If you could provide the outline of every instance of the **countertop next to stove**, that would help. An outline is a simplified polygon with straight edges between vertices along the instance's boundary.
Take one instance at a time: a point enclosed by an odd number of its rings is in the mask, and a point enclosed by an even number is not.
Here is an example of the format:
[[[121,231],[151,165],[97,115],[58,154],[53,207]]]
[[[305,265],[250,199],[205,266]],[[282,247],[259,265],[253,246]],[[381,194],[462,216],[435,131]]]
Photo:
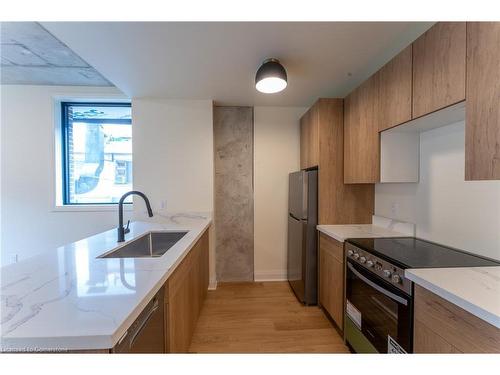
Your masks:
[[[405,277],[441,297],[500,329],[500,266],[496,267],[474,267],[452,268],[441,268],[409,269],[405,270]]]
[[[317,230],[333,238],[338,241],[343,242],[347,239],[352,238],[369,238],[392,237],[415,236],[415,228],[414,224],[394,220],[374,215],[372,219],[372,224],[331,225],[318,225]]]

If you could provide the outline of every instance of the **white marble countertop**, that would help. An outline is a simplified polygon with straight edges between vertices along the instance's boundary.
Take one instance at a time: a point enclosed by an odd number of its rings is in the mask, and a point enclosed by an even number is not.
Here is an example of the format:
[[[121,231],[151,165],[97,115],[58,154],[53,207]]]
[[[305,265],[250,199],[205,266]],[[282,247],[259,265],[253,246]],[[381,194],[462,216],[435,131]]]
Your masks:
[[[478,267],[444,268],[411,269],[405,270],[405,277],[411,280],[415,283],[425,288],[446,300],[456,305],[500,329],[500,266],[497,267]]]
[[[321,232],[333,238],[338,241],[343,242],[349,238],[368,238],[391,237],[395,237],[414,236],[414,225],[410,223],[406,223],[393,220],[377,216],[373,216],[373,223],[371,224],[334,225],[318,225],[317,229]]]
[[[105,349],[113,347],[211,223],[209,215],[175,215],[161,223],[132,222],[130,226],[131,230],[126,236],[126,242],[152,230],[174,231],[189,230],[187,234],[162,256],[158,258],[96,258],[117,246],[115,229],[75,242],[0,269],[1,317],[1,335],[0,346],[3,351],[30,351],[68,349]]]

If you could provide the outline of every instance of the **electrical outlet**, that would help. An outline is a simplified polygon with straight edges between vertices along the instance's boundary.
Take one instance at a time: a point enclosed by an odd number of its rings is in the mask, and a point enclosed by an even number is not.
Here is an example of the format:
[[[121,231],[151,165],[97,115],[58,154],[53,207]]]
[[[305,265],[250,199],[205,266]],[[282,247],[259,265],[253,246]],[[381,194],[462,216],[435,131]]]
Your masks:
[[[397,218],[398,216],[399,208],[399,204],[397,202],[393,202],[391,205],[391,214],[392,218]]]
[[[167,205],[167,201],[165,200],[161,200],[160,203],[160,210],[166,210]]]
[[[17,263],[18,261],[18,254],[11,254],[10,257],[10,263]]]

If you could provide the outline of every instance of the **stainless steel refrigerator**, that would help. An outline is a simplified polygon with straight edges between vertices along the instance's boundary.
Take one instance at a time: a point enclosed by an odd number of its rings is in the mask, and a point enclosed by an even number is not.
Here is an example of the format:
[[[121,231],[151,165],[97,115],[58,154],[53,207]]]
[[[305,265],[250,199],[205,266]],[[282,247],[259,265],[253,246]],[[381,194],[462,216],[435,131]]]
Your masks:
[[[289,204],[288,227],[288,281],[298,299],[303,303],[309,305],[317,304],[317,286],[318,282],[317,277],[317,231],[316,233],[317,217],[318,175],[317,170],[312,170],[308,171],[300,171],[289,174]]]

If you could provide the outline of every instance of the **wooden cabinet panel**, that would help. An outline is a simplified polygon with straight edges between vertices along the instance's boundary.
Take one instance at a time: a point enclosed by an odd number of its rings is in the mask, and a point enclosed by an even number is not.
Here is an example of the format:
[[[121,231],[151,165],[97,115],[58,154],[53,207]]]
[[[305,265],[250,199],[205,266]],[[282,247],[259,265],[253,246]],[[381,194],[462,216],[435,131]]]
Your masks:
[[[313,105],[302,117],[300,123],[301,147],[301,169],[305,169],[318,166],[319,160],[319,133],[318,114],[317,110]]]
[[[192,277],[191,277],[193,265],[193,254],[191,251],[184,259],[169,279],[168,321],[167,325],[168,329],[168,351],[172,353],[181,353],[187,351],[191,338],[192,330],[191,313],[190,315],[191,301]]]
[[[343,328],[344,286],[344,273],[343,250],[342,244],[336,245],[334,240],[320,233],[319,269],[319,301],[321,305],[326,310],[337,325],[342,330]]]
[[[343,99],[320,99],[315,104],[318,112],[319,134],[319,168],[318,189],[319,193],[318,224],[348,224],[371,223],[372,215],[374,211],[374,186],[366,184],[362,185],[354,184],[344,185],[344,128]]]
[[[465,175],[465,180],[500,180],[500,47],[500,22],[469,22],[467,26],[467,77],[466,110]]]
[[[310,115],[310,111],[308,111],[300,118],[300,165],[301,169],[306,169],[310,163],[309,160],[309,149],[311,140],[309,138],[308,126]]]
[[[311,115],[309,123],[309,137],[310,141],[309,154],[309,167],[318,166],[319,162],[319,134],[318,109],[315,105],[311,109]]]
[[[450,352],[479,353],[500,353],[500,330],[492,325],[425,289],[416,284],[415,289],[415,303],[414,307],[415,325],[423,324],[431,334],[426,335],[426,330],[419,332],[415,329],[414,340],[414,352],[429,353],[436,349],[443,353],[447,350],[446,343],[450,345]]]
[[[166,340],[166,346],[169,353],[184,353],[188,350],[200,311],[207,293],[208,283],[208,229],[186,256],[169,278],[167,283],[168,287],[168,299],[166,303],[167,309],[166,325],[167,329]]]
[[[342,263],[344,262],[344,248],[343,243],[340,242],[322,233],[320,233],[320,244],[323,249],[329,253],[338,261]]]
[[[375,183],[379,181],[380,175],[380,152],[377,110],[379,91],[379,75],[374,75],[347,96],[344,102],[344,181],[346,184],[365,183]]]
[[[445,107],[456,103],[465,99],[466,53],[466,27],[465,22],[439,22],[431,28],[413,43],[413,110],[412,117],[416,118]]]
[[[205,299],[207,295],[209,282],[209,241],[208,230],[200,240],[200,250],[199,272],[200,276],[199,281],[199,301],[200,299],[199,308],[200,312],[202,307]]]
[[[377,108],[378,112],[375,116],[379,120],[378,124],[379,132],[411,120],[412,116],[412,46],[410,45],[395,57],[377,72],[379,87],[378,104]]]
[[[337,224],[370,223],[374,209],[374,185],[344,185],[344,99],[333,98],[321,98],[300,119],[301,148],[301,169],[318,166],[318,224]]]
[[[461,352],[429,328],[423,323],[419,320],[415,318],[414,325],[414,353],[425,354],[457,353],[461,353]]]

